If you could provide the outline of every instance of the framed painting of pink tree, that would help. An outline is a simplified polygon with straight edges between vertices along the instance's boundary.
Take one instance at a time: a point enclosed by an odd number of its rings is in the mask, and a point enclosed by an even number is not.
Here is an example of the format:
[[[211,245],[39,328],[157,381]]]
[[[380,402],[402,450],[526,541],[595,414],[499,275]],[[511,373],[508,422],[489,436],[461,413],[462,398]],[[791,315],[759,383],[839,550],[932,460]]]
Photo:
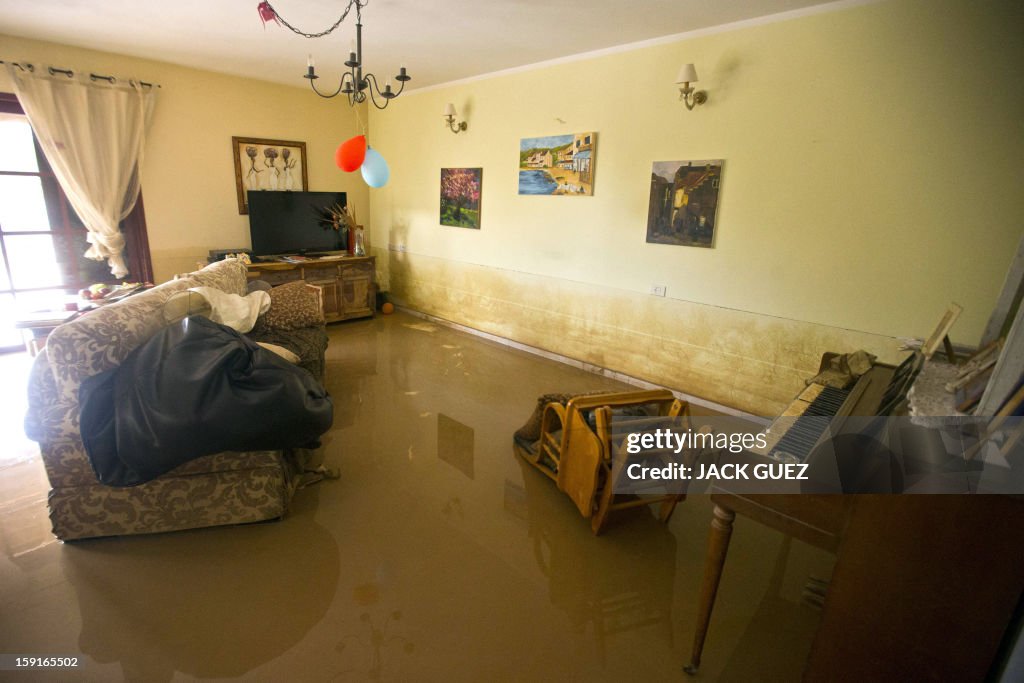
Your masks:
[[[451,168],[441,170],[440,195],[440,224],[450,226],[480,229],[480,218],[482,175],[482,168]]]

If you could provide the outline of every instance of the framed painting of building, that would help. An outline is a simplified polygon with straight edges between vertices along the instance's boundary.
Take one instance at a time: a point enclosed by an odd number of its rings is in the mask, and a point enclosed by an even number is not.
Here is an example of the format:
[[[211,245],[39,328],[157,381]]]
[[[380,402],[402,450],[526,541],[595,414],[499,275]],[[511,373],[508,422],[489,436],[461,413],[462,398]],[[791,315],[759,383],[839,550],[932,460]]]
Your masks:
[[[719,196],[722,175],[723,159],[711,160],[673,161],[654,162],[652,167],[646,242],[651,243],[712,248],[715,242]]]
[[[482,168],[442,168],[440,179],[440,221],[441,225],[480,229],[482,178]]]
[[[542,137],[524,138],[520,141],[519,176],[519,195],[592,195],[595,157],[596,153],[596,132],[586,132]]]

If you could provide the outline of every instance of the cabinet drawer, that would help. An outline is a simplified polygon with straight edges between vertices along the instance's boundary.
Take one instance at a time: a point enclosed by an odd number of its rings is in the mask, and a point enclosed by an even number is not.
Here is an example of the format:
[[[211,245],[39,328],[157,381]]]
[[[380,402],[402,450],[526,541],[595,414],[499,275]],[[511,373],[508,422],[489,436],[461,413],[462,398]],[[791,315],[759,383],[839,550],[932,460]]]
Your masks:
[[[333,265],[316,266],[306,265],[302,267],[305,280],[322,280],[335,279],[338,274],[338,265]]]
[[[368,263],[360,263],[358,264],[351,264],[347,265],[342,268],[342,278],[346,280],[359,279],[372,279],[374,272],[373,264]]]

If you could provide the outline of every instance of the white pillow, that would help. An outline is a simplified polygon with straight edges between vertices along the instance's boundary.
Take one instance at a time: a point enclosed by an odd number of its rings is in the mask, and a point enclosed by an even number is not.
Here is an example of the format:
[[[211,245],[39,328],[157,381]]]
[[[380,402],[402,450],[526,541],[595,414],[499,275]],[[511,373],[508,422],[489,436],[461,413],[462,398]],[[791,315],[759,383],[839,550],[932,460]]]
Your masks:
[[[259,315],[264,313],[270,308],[270,297],[267,292],[257,291],[243,297],[236,294],[227,293],[212,287],[195,287],[171,296],[163,305],[163,316],[166,323],[170,324],[178,321],[188,315],[200,315],[243,333],[251,331]]]
[[[199,315],[210,318],[212,308],[208,300],[200,294],[190,290],[176,292],[164,302],[162,309],[163,318],[166,324],[173,324],[190,315]]]

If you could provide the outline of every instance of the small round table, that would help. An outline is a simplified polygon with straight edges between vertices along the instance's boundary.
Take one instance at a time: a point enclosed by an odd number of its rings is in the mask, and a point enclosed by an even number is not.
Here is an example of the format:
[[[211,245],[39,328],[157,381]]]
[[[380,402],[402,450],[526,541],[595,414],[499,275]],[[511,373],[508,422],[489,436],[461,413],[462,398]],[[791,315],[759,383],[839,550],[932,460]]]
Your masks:
[[[57,310],[59,311],[44,311],[21,314],[15,321],[14,328],[31,331],[32,337],[26,341],[26,348],[31,356],[35,356],[45,344],[46,339],[53,330],[60,325],[71,320],[79,315],[79,311]]]

